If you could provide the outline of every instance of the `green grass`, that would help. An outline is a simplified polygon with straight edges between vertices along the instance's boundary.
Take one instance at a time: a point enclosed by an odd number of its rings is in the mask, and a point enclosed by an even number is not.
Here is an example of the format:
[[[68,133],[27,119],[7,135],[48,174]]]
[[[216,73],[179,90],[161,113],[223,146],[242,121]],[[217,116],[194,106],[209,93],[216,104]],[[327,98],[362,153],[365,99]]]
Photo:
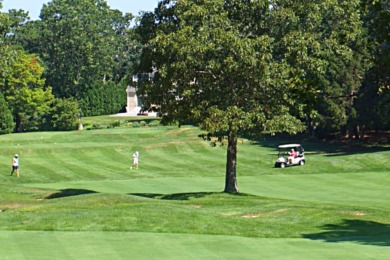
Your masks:
[[[98,129],[104,129],[116,127],[138,127],[143,126],[140,124],[151,126],[156,126],[156,122],[159,123],[159,118],[154,117],[142,116],[116,116],[104,115],[106,116],[86,117],[81,119],[80,123],[82,123],[85,130]]]
[[[240,194],[223,194],[226,147],[213,147],[198,137],[199,129],[187,126],[182,128],[171,127],[117,128],[71,132],[45,132],[7,135],[0,136],[0,215],[0,259],[126,259],[130,257],[138,259],[333,259],[385,259],[390,253],[390,165],[385,161],[390,155],[388,148],[370,148],[347,152],[340,146],[303,142],[307,155],[307,165],[280,169],[273,168],[277,144],[283,141],[272,139],[254,143],[240,140],[237,171]],[[20,179],[9,176],[11,158],[17,152],[20,156]],[[131,155],[136,150],[140,151],[140,169],[130,171]],[[112,117],[82,119],[89,122],[109,124]]]

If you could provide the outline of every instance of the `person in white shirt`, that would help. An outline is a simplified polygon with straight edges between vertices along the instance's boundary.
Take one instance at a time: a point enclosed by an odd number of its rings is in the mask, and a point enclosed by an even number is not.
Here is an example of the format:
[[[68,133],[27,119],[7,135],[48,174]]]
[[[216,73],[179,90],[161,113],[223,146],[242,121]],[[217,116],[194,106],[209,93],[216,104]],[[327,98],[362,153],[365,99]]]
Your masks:
[[[19,177],[19,160],[18,156],[19,158],[18,154],[15,154],[14,158],[12,160],[12,170],[10,175],[12,176],[15,171],[17,177]]]
[[[137,167],[135,168],[138,169],[139,159],[139,153],[137,150],[135,153],[134,151],[132,158],[133,158],[133,162],[130,168],[130,171],[133,167],[133,166]]]

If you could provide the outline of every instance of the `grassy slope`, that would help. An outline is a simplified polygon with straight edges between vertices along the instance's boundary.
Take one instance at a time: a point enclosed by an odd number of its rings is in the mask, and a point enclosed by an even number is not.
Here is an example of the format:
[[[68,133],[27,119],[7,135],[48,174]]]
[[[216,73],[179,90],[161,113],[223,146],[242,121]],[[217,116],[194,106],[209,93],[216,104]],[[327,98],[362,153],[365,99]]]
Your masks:
[[[239,147],[238,180],[242,195],[222,194],[224,179],[225,147],[211,147],[205,142],[197,138],[199,131],[195,128],[155,128],[126,128],[62,133],[34,133],[0,136],[0,168],[3,173],[0,177],[0,230],[0,236],[5,236],[5,246],[0,253],[18,258],[22,253],[12,245],[17,241],[29,242],[32,249],[40,238],[44,243],[43,250],[51,246],[51,239],[62,242],[57,253],[65,259],[77,254],[85,258],[93,256],[104,260],[104,252],[116,251],[118,258],[125,258],[131,240],[131,251],[134,256],[170,258],[234,258],[238,255],[253,259],[260,256],[289,259],[316,256],[343,258],[351,256],[366,260],[368,255],[375,259],[390,253],[390,217],[389,194],[390,170],[384,159],[389,156],[389,151],[369,150],[351,154],[335,153],[338,147],[305,145],[308,152],[308,165],[275,170],[272,166],[276,156],[273,142],[264,142],[260,145],[243,142]],[[10,169],[8,162],[14,153],[20,153],[21,169],[21,178],[6,176]],[[131,155],[134,150],[140,150],[140,171],[130,171]],[[87,242],[82,238],[92,236],[95,242]],[[75,241],[82,241],[82,246],[74,247]],[[43,231],[51,231],[50,235],[42,237]],[[221,253],[221,246],[232,249]],[[277,250],[275,245],[281,246],[284,250]]]

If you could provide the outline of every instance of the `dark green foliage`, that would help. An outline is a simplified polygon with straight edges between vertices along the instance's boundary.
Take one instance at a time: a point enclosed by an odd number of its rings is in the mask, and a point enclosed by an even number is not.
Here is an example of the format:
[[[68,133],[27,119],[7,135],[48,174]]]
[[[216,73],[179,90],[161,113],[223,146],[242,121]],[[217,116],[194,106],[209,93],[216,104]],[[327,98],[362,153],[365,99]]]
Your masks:
[[[121,126],[121,121],[117,120],[113,122],[111,122],[109,126],[112,128],[119,127]]]
[[[358,114],[357,126],[361,132],[360,136],[363,137],[366,130],[370,130],[389,129],[390,125],[390,35],[390,2],[382,0],[381,1],[365,0],[362,3],[362,10],[364,26],[367,33],[367,41],[370,47],[370,61],[372,65],[370,69],[366,71],[366,75],[363,79],[363,87],[360,93],[356,107]]]
[[[110,11],[105,1],[92,1],[90,0],[64,1],[55,0],[43,6],[40,17],[42,22],[39,25],[41,33],[39,39],[37,39],[40,43],[40,53],[48,66],[47,77],[47,83],[53,87],[53,92],[60,97],[68,97],[72,96],[78,99],[83,91],[83,88],[92,82],[103,79],[111,74],[110,69],[113,64],[113,57],[115,56],[114,41],[112,26],[110,19],[103,19],[103,17],[109,18]]]
[[[105,83],[101,83],[97,82],[93,87],[85,87],[86,91],[82,94],[80,102],[80,108],[82,112],[83,116],[91,116],[102,115],[115,114],[121,112],[126,103],[126,88],[122,85],[110,81]]]
[[[8,107],[6,102],[2,93],[0,91],[0,134],[6,134],[11,133],[14,129],[15,125],[11,111]]]
[[[91,129],[103,129],[104,127],[104,125],[100,124],[93,124]]]
[[[76,130],[78,123],[78,116],[79,110],[78,105],[76,101],[72,99],[55,99],[51,113],[49,123],[50,121],[50,129],[53,130],[61,131]]]
[[[300,1],[279,0],[275,1],[274,12],[272,16],[273,24],[271,31],[276,40],[274,57],[286,61],[292,69],[295,79],[291,78],[290,84],[294,89],[292,99],[297,100],[302,106],[301,118],[306,121],[309,133],[333,133],[347,127],[352,120],[354,99],[361,86],[361,81],[368,66],[367,42],[364,40],[365,34],[359,12],[359,1],[339,1],[335,0],[317,1]]]

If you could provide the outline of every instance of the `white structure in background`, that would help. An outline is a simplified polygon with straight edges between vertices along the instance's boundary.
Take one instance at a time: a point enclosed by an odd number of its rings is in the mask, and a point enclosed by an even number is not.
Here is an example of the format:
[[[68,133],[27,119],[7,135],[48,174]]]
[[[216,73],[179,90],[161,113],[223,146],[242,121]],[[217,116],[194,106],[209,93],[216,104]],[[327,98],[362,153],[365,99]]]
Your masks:
[[[128,86],[126,90],[127,94],[127,100],[126,113],[121,113],[113,115],[114,116],[134,116],[141,115],[140,113],[141,108],[138,97],[136,93],[136,88],[131,86]],[[132,81],[134,84],[132,85],[137,85],[138,81],[138,77],[137,76],[133,76]],[[156,113],[144,113],[146,114],[141,114],[145,115],[157,117]]]
[[[141,108],[138,104],[138,98],[136,94],[136,90],[134,87],[128,86],[126,90],[127,94],[127,101],[126,112],[127,114],[136,115],[140,112]]]

